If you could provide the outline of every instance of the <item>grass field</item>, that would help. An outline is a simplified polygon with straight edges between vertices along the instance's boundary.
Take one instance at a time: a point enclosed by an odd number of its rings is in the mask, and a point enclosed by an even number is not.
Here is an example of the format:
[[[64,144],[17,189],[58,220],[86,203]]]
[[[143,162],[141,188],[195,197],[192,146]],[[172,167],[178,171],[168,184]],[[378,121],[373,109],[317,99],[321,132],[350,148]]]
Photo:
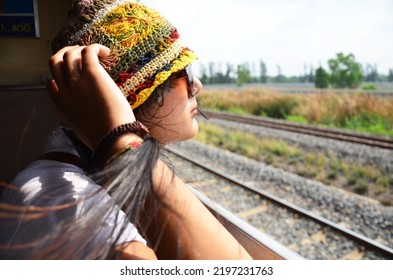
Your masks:
[[[393,97],[382,96],[360,93],[342,93],[338,94],[331,92],[307,94],[282,93],[278,91],[260,88],[248,88],[241,90],[204,90],[202,94],[198,97],[201,105],[209,110],[221,110],[239,114],[247,114],[263,116],[307,124],[314,124],[332,127],[342,128],[350,130],[393,137]]]

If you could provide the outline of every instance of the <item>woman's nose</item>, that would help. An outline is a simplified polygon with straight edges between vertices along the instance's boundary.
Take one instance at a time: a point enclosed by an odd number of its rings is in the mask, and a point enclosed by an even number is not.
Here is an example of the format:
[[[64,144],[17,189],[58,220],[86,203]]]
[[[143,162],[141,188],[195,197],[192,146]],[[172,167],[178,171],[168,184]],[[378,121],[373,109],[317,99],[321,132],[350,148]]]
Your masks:
[[[196,93],[195,95],[199,94],[200,91],[202,91],[203,87],[202,83],[198,78],[194,76],[194,80]]]

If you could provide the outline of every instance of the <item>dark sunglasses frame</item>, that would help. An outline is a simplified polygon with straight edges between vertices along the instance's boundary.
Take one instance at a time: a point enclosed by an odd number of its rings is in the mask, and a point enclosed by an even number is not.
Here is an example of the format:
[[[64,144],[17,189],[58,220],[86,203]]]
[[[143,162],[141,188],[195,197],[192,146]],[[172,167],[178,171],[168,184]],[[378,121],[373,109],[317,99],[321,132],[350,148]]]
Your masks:
[[[175,74],[175,79],[186,77],[187,87],[188,98],[190,98],[195,97],[197,93],[197,89],[195,83],[194,75],[192,70],[192,66],[190,65],[188,65],[185,69],[181,70],[176,73]]]

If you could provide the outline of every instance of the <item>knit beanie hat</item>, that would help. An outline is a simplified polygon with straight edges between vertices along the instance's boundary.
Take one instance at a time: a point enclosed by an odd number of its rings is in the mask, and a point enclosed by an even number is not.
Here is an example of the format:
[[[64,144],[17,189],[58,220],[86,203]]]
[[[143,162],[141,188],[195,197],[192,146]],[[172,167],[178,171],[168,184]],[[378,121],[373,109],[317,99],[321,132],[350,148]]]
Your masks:
[[[196,54],[185,46],[181,40],[176,28],[156,11],[138,2],[127,0],[75,0],[68,14],[67,20],[62,28],[52,43],[52,50],[56,52],[67,45],[86,45],[97,43],[107,46],[111,49],[111,55],[105,58],[100,58],[100,62],[119,87],[129,102],[132,108],[136,108],[146,101],[155,88],[167,80],[171,74],[183,69],[197,59]]]

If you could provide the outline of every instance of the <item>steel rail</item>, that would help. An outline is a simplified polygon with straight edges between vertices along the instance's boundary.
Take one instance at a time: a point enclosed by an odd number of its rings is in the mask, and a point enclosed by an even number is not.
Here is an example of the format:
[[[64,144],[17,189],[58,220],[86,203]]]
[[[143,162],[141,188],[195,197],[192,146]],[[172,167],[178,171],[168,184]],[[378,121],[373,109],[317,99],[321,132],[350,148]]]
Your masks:
[[[352,240],[358,241],[367,247],[375,249],[380,252],[384,254],[388,255],[393,258],[393,248],[386,246],[352,230],[343,227],[325,218],[315,214],[292,203],[286,201],[273,194],[253,186],[242,181],[235,177],[218,170],[212,167],[207,164],[200,161],[192,158],[179,151],[169,147],[164,148],[170,152],[206,170],[230,181],[244,188],[254,192],[271,201],[286,208],[299,214],[307,218],[311,219],[320,224],[330,227],[339,232],[347,236]]]
[[[213,112],[211,113],[203,112],[213,118],[231,121],[266,127],[310,135],[355,143],[387,149],[393,149],[393,138],[389,137],[369,135],[334,129],[324,128],[312,125],[304,125],[280,120],[276,120],[253,116],[242,116],[224,112]]]

